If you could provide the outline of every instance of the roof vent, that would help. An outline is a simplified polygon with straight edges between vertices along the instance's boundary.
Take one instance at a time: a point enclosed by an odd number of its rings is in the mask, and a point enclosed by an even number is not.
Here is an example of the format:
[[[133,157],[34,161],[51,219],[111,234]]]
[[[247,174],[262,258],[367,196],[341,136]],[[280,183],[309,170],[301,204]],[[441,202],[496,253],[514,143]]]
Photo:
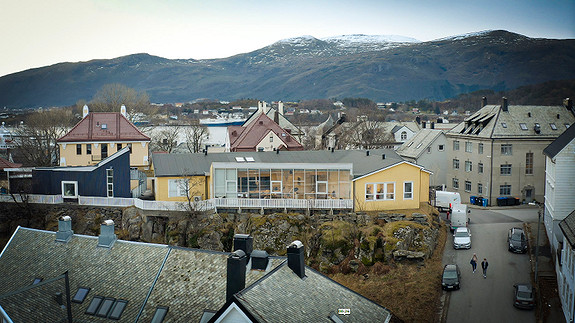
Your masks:
[[[538,134],[540,134],[541,130],[540,124],[536,123],[534,127],[534,131]]]
[[[297,275],[301,278],[305,277],[305,270],[304,247],[300,240],[296,240],[290,244],[287,249],[288,261],[288,267]]]
[[[370,151],[368,150],[366,150],[366,156],[369,156],[370,155]]]
[[[251,268],[257,270],[266,270],[269,262],[269,256],[267,252],[262,250],[254,250],[251,254],[251,258],[252,264]]]
[[[263,125],[264,122],[261,120],[259,121],[259,125]]]
[[[58,224],[58,231],[56,234],[56,241],[58,242],[62,242],[67,243],[71,238],[74,233],[72,229],[72,226],[71,217],[67,216],[63,216],[59,219]]]
[[[506,97],[502,97],[502,106],[501,104],[502,111],[507,112],[508,112],[508,101]]]
[[[382,159],[384,160],[386,158],[386,154],[382,154]]]
[[[531,117],[531,112],[528,112],[528,117]]]
[[[484,95],[484,97],[482,97],[482,107],[485,107],[487,104],[487,99]]]
[[[112,220],[106,220],[101,224],[100,235],[98,239],[98,247],[111,248],[113,246],[117,239],[117,237],[114,232],[114,221]]]

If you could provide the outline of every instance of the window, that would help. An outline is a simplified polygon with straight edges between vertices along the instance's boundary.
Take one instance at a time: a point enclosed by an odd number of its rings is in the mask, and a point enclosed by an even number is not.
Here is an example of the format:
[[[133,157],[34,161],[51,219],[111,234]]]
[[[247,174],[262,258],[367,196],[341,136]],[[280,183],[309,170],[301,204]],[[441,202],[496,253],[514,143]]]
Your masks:
[[[419,149],[422,145],[422,143],[419,143],[416,147],[416,149]]]
[[[401,140],[406,140],[407,138],[407,133],[406,131],[402,131],[400,137],[401,135]]]
[[[466,152],[470,152],[471,154],[472,150],[472,142],[465,142],[465,150]]]
[[[503,128],[507,128],[507,124],[504,122],[502,122],[501,125]]]
[[[569,123],[564,123],[565,128],[568,129],[570,125]]]
[[[521,130],[525,131],[528,130],[527,125],[524,123],[520,123],[520,126]]]
[[[508,184],[504,185],[500,185],[500,195],[504,196],[507,195],[511,195],[511,185],[507,185]]]
[[[269,140],[271,142],[273,142],[273,135],[270,135]]]
[[[35,285],[43,281],[43,278],[35,278],[33,281],[32,285]]]
[[[549,124],[552,130],[557,130],[557,127],[555,123],[551,123]]]
[[[169,309],[168,307],[158,306],[151,321],[151,323],[159,323],[163,322],[163,321],[166,316]]]
[[[77,303],[83,303],[83,302],[87,296],[90,290],[90,288],[88,288],[80,287],[74,296],[71,301]]]
[[[477,189],[478,193],[479,194],[483,194],[483,187],[482,183],[478,183]]]
[[[123,144],[119,143],[117,145],[117,151],[118,151],[122,149],[122,145]]]
[[[413,142],[409,142],[409,145],[408,143],[407,147],[411,147],[412,146],[414,142],[412,141]]]
[[[89,155],[93,154],[92,153],[92,145],[90,144],[86,144],[86,153]]]
[[[81,155],[82,153],[82,145],[80,144],[76,144],[76,153],[77,155]]]
[[[444,145],[438,145],[438,150],[440,151],[444,151]]]
[[[62,194],[64,198],[76,198],[78,194],[78,192],[77,181],[62,181]]]
[[[478,163],[478,173],[483,173],[484,171],[483,167],[483,163]]]
[[[404,182],[404,199],[413,199],[413,182]]]
[[[502,144],[501,147],[501,155],[512,155],[512,144]]]
[[[459,141],[455,140],[454,142],[453,140],[453,149],[454,151],[458,151],[459,149]]]
[[[108,317],[115,320],[119,320],[128,302],[127,300],[118,299],[114,304],[114,305]]]
[[[132,143],[128,143],[127,145],[129,148],[129,153],[132,154]]]
[[[366,183],[366,201],[383,200],[394,200],[395,184],[394,182],[389,182],[385,183]]]
[[[113,197],[114,195],[114,183],[113,185],[114,180],[113,169],[108,169],[106,170],[107,184],[107,196],[109,197]]]
[[[525,174],[528,175],[533,175],[533,153],[531,152],[527,152],[526,155]]]
[[[472,170],[472,162],[470,161],[465,161],[465,171],[467,172],[471,172]]]
[[[483,147],[484,149],[483,143],[479,143],[478,146],[478,154],[483,154]]]
[[[466,192],[470,192],[471,190],[471,182],[469,181],[465,181],[465,190]]]
[[[455,169],[459,169],[459,160],[457,159],[453,159],[453,168]]]
[[[503,164],[501,165],[500,166],[500,175],[511,175],[511,164]]]
[[[85,314],[94,315],[100,306],[101,302],[103,301],[104,297],[100,296],[94,296],[94,298],[93,298],[85,312]]]
[[[108,157],[108,144],[104,143],[102,144],[101,145],[101,159],[104,159]]]
[[[101,317],[107,317],[111,309],[115,302],[115,298],[112,298],[106,297],[101,303],[95,315]]]
[[[186,179],[169,179],[168,182],[168,197],[183,197],[187,196],[187,191],[186,189],[188,185],[188,180]]]
[[[459,187],[459,182],[457,178],[453,178],[452,181],[452,185],[454,189],[458,189]]]

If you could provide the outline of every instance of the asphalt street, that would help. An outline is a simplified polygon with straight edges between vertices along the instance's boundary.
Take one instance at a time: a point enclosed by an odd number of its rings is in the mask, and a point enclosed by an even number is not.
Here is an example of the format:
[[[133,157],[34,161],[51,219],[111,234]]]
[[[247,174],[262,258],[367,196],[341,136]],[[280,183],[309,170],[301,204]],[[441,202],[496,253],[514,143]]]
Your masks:
[[[530,260],[528,254],[515,254],[508,251],[507,244],[507,231],[513,227],[523,227],[523,222],[537,222],[537,207],[532,208],[510,209],[501,208],[495,209],[473,209],[469,216],[472,246],[470,250],[453,250],[453,237],[449,231],[443,258],[443,264],[459,264],[461,272],[461,290],[443,292],[444,312],[442,316],[442,322],[535,322],[535,310],[517,310],[513,305],[513,283],[530,283],[531,271]],[[485,257],[489,263],[487,278],[483,278],[480,263]],[[473,274],[470,263],[474,252],[479,258],[477,271]],[[446,213],[441,213],[444,218]]]

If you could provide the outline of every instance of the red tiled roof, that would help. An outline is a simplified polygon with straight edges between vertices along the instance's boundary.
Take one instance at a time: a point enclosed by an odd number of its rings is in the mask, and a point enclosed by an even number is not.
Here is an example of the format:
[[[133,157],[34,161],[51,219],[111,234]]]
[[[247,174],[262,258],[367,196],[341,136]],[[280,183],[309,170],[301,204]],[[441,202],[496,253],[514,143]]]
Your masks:
[[[257,146],[270,131],[275,133],[282,141],[283,145],[282,149],[291,150],[303,150],[303,147],[289,132],[282,128],[265,114],[260,114],[254,121],[249,123],[246,127],[237,126],[229,127],[228,130],[230,141],[230,151],[255,151]]]
[[[150,138],[144,134],[123,115],[117,112],[97,112],[90,113],[70,130],[66,135],[58,139],[58,142],[84,142],[107,141],[150,141]]]
[[[0,169],[11,168],[17,168],[23,166],[21,165],[23,164],[13,163],[1,157],[0,158]]]

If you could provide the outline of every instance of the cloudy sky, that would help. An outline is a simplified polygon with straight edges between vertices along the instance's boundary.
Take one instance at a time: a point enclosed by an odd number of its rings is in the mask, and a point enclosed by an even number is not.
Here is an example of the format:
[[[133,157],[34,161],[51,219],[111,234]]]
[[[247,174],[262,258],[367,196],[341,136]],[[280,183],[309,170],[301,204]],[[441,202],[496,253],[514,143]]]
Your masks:
[[[484,30],[503,29],[532,37],[554,38],[558,39],[575,38],[575,0],[365,0],[132,0],[0,0],[0,76],[33,68],[64,62],[75,62],[103,58],[112,58],[137,53],[147,53],[167,58],[221,58],[255,50],[286,38],[309,35],[319,38],[348,34],[395,35],[410,37],[423,41]]]

